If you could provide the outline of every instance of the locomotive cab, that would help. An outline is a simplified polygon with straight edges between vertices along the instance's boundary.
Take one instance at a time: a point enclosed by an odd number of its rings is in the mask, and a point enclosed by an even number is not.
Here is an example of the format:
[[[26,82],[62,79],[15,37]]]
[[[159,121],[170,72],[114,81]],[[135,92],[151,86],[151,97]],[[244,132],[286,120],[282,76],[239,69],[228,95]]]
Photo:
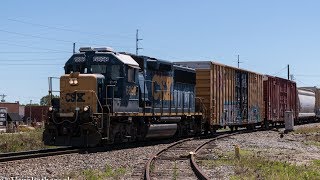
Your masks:
[[[65,75],[61,76],[60,81],[60,100],[53,99],[49,114],[49,123],[44,134],[44,139],[46,144],[62,145],[73,145],[77,146],[88,145],[96,145],[103,135],[108,137],[109,133],[102,130],[110,125],[110,123],[103,122],[108,118],[104,117],[104,113],[121,112],[139,112],[138,73],[139,66],[130,56],[121,54],[115,53],[107,49],[100,49],[82,48],[79,53],[73,55],[67,62],[65,66]],[[93,134],[91,138],[83,137],[83,133]]]

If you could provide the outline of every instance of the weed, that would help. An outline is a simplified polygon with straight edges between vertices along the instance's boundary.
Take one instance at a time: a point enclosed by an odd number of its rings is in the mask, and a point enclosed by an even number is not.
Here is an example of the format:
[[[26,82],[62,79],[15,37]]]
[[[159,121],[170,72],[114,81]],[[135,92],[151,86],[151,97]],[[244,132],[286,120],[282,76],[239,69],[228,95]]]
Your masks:
[[[173,175],[173,180],[176,180],[178,176],[177,165],[176,161],[174,162]]]
[[[35,129],[35,130],[17,133],[8,133],[0,134],[0,152],[12,152],[23,151],[41,149],[47,148],[50,146],[45,146],[42,141],[42,137],[43,129],[39,128],[41,129]]]
[[[319,133],[320,131],[320,126],[316,126],[312,127],[305,127],[299,128],[294,131],[294,133],[299,134],[306,134]]]
[[[312,165],[304,166],[293,165],[285,162],[271,161],[252,152],[249,152],[245,150],[242,150],[243,153],[240,152],[241,156],[240,160],[236,159],[233,152],[227,152],[223,157],[216,160],[212,160],[200,161],[203,165],[211,167],[216,166],[232,166],[234,169],[234,175],[230,178],[235,180],[240,179],[301,179],[320,179],[320,160],[315,160]]]
[[[93,180],[102,179],[99,177],[99,173],[97,171],[90,169],[85,170],[83,172],[83,176],[84,174],[85,179],[89,180]]]

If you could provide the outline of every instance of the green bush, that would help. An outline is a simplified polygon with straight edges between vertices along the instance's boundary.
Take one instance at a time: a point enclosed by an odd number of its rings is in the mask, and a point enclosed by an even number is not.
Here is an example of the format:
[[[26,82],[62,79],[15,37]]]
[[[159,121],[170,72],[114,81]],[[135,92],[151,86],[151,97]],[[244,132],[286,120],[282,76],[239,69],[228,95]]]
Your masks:
[[[16,152],[21,151],[34,150],[48,148],[48,146],[45,146],[42,141],[42,137],[43,129],[36,129],[34,130],[25,132],[15,133],[4,133],[0,134],[0,152],[4,153],[7,152]]]

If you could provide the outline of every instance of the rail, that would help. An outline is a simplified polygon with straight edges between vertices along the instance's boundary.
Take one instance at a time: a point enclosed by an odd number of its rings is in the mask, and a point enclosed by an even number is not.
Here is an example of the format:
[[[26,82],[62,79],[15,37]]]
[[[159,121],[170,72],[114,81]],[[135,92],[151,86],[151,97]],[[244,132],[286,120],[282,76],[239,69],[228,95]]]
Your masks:
[[[81,150],[73,147],[62,147],[60,148],[55,148],[38,150],[24,151],[20,152],[4,153],[0,153],[0,162],[4,162],[20,160],[27,159],[35,158],[52,156],[57,155],[69,154],[81,152],[79,151]]]
[[[146,165],[145,170],[144,179],[147,180],[151,180],[150,171],[151,164],[152,164],[157,157],[161,154],[174,146],[175,146],[184,142],[189,141],[195,138],[186,138],[188,139],[184,139],[176,142],[165,148],[161,150],[157,153],[152,156],[148,161]]]
[[[247,131],[249,130],[244,130],[242,131],[235,132],[233,133],[229,133],[227,134],[224,132],[219,133],[217,136],[206,141],[198,146],[197,147],[197,148],[192,151],[188,157],[192,170],[198,179],[205,180],[211,179],[202,171],[202,170],[197,164],[196,162],[196,158],[195,158],[198,152],[206,145],[213,141],[220,139],[226,138],[234,135],[244,133],[253,132],[256,130]],[[151,157],[148,161],[145,167],[144,179],[146,180],[150,180],[151,179],[150,170],[152,166],[152,165],[157,158],[166,151],[175,146],[182,143],[186,142],[187,141],[194,140],[197,138],[188,138],[176,142],[165,148],[161,150],[152,156]]]

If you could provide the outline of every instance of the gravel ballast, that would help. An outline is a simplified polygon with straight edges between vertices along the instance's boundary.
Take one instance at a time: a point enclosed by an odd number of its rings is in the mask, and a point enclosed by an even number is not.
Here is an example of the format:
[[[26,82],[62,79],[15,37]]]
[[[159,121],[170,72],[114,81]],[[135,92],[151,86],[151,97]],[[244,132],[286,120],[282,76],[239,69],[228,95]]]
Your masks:
[[[143,174],[143,168],[150,157],[162,149],[170,145],[168,142],[163,144],[152,145],[101,152],[84,154],[73,154],[23,160],[11,162],[0,163],[0,179],[5,178],[22,178],[26,179],[45,178],[62,178],[66,179],[70,176],[82,172],[87,169],[92,169],[103,170],[107,165],[115,169],[120,168],[125,169],[125,173],[119,179],[141,179]],[[306,135],[290,133],[280,137],[281,133],[275,129],[269,131],[263,131],[245,134],[240,134],[224,139],[215,141],[211,148],[211,152],[218,150],[225,152],[234,150],[234,145],[239,145],[241,149],[245,149],[259,153],[271,160],[283,161],[299,165],[309,164],[313,159],[320,159],[320,147],[315,145],[305,143]],[[219,177],[215,178],[222,179],[227,178],[232,174],[232,170],[227,167],[223,169],[207,169],[201,166],[208,174],[219,172]],[[320,123],[299,126],[299,127],[320,126]]]

